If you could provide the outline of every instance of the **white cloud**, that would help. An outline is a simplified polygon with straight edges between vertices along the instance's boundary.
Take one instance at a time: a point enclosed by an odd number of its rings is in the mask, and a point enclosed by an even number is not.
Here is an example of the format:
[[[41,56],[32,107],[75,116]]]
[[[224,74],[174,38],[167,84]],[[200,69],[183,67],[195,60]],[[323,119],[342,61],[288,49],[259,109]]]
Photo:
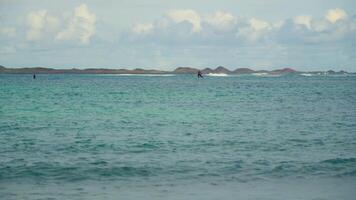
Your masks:
[[[257,31],[269,29],[271,28],[269,23],[265,21],[254,18],[250,19],[249,21],[251,28]]]
[[[282,27],[280,32],[276,32],[276,36],[272,39],[277,42],[290,43],[313,43],[311,44],[342,43],[348,41],[353,40],[353,35],[356,35],[355,31],[352,25],[356,22],[355,18],[348,18],[346,14],[341,14],[338,10],[340,9],[333,9],[328,11],[326,16],[323,18],[313,18],[309,16],[302,15],[295,17],[293,21],[289,20],[286,20],[287,23]],[[307,28],[301,29],[302,26]]]
[[[318,32],[322,32],[328,30],[330,27],[330,22],[329,22],[326,20],[317,20],[313,21],[313,23],[311,23],[312,30]]]
[[[193,10],[188,9],[186,10],[172,10],[168,12],[167,11],[167,16],[171,19],[176,23],[180,23],[185,21],[191,23],[192,25],[192,32],[200,32],[201,30],[201,18],[199,14]]]
[[[14,37],[16,34],[16,29],[12,27],[5,27],[1,28],[0,26],[0,36],[3,35],[9,37]]]
[[[56,40],[78,40],[83,44],[87,44],[90,42],[90,38],[95,34],[96,15],[90,12],[86,4],[82,4],[76,8],[74,14],[70,20],[67,29],[64,30],[60,32],[56,35]]]
[[[311,29],[311,27],[312,17],[308,15],[300,15],[294,18],[294,23],[298,25],[302,25],[309,29]]]
[[[38,40],[42,38],[44,33],[45,32],[49,32],[53,31],[57,29],[59,25],[59,19],[56,17],[50,15],[47,10],[41,10],[37,11],[31,12],[27,15],[27,24],[28,28],[27,33],[27,40],[32,41]]]
[[[344,10],[339,8],[335,8],[335,9],[328,10],[325,16],[326,19],[332,23],[334,23],[340,20],[346,19],[347,18],[347,14]]]
[[[234,26],[235,18],[232,14],[226,12],[218,11],[213,15],[212,16],[208,16],[206,20],[208,24],[209,24],[219,29],[220,30],[228,30],[232,28]]]
[[[154,27],[152,23],[139,23],[141,24],[137,24],[133,27],[132,31],[137,34],[146,34],[151,33]]]
[[[255,42],[265,35],[269,31],[273,28],[272,27],[268,22],[254,18],[252,18],[247,22],[248,26],[239,27],[238,31],[237,36],[240,37],[244,38],[251,42]]]

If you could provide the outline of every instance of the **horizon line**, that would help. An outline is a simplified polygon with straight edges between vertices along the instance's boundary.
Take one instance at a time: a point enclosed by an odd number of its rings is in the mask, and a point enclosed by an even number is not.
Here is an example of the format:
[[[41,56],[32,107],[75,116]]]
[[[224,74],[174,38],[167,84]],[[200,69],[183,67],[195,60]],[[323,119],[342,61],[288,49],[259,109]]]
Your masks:
[[[291,67],[285,67],[265,69],[255,69],[252,67],[238,67],[234,69],[220,65],[215,67],[206,67],[186,66],[182,66],[174,67],[171,69],[162,69],[135,67],[136,68],[128,67],[113,68],[101,67],[91,67],[87,68],[79,67],[64,68],[43,66],[39,66],[33,67],[34,66],[25,67],[21,66],[11,67],[0,65],[0,68],[8,69],[12,70],[21,69],[36,69],[59,70],[125,70],[132,71],[136,70],[151,71],[172,72],[176,71],[178,69],[182,69],[203,70],[216,70],[219,68],[223,68],[231,72],[233,72],[239,69],[243,69],[250,70],[258,72],[259,71],[271,71],[269,72],[280,70],[292,70],[295,72],[325,72],[332,71],[337,72],[356,73],[356,72],[352,71],[347,71],[342,69],[338,70],[329,69],[325,70],[298,70],[297,68]]]
[[[227,67],[222,65],[214,66],[208,66],[204,67],[200,66],[188,66],[190,65],[182,66],[174,66],[170,69],[159,69],[160,67],[155,68],[139,67],[132,67],[128,66],[122,67],[90,67],[78,66],[70,67],[66,68],[66,67],[48,66],[5,66],[0,64],[0,68],[3,67],[7,69],[18,69],[25,68],[30,69],[41,68],[59,70],[88,70],[93,69],[114,70],[152,70],[168,72],[173,71],[179,68],[190,68],[199,70],[210,69],[214,70],[220,67],[222,67],[230,71],[233,71],[239,69],[250,69],[256,71],[270,71],[286,69],[292,69],[298,72],[316,72],[321,71],[319,72],[333,71],[338,72],[343,71],[352,73],[356,73],[356,71],[348,71],[344,69],[340,69],[336,70],[331,67],[328,69],[323,70],[319,69],[311,70],[299,70],[300,67],[296,67],[288,66],[280,67],[262,68],[256,69],[255,67],[251,66],[252,67],[240,66],[235,68]]]

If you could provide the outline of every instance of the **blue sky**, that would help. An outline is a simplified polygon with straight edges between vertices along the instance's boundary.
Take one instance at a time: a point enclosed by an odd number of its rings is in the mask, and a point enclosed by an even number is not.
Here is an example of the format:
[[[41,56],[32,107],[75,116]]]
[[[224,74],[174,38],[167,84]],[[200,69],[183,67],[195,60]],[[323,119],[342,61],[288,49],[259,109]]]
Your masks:
[[[207,67],[225,66],[229,68],[248,67],[255,69],[274,69],[284,67],[292,67],[299,70],[325,70],[330,69],[356,71],[356,10],[356,0],[301,0],[297,1],[283,0],[197,0],[193,1],[183,0],[123,0],[89,1],[39,0],[0,0],[0,65],[12,67],[33,67],[38,66],[60,68],[91,68],[95,67],[116,68],[132,68],[161,69],[170,70],[180,66]]]

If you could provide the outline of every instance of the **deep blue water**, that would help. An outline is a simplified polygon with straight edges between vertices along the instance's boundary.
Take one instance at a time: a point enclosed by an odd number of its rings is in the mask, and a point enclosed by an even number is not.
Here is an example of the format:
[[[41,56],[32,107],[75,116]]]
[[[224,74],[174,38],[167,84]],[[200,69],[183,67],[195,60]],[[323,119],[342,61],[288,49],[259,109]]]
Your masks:
[[[276,77],[240,76],[234,77],[208,77],[199,80],[193,75],[159,76],[77,75],[38,75],[35,81],[31,75],[0,75],[0,199],[192,199],[355,199],[356,191],[356,76],[322,76],[306,77],[295,75]]]

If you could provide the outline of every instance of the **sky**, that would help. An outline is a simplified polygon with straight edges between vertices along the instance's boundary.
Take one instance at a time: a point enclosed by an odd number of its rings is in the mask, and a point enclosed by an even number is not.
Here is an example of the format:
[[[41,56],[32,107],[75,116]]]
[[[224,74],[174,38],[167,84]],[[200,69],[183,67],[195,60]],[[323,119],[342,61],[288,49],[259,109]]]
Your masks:
[[[0,65],[8,67],[93,68],[123,68],[132,69],[136,68],[170,70],[179,67],[195,67],[199,68],[223,66],[232,69],[247,67],[254,69],[274,69],[288,67],[305,71],[328,70],[344,70],[356,72],[356,0],[203,0],[102,0],[0,0]]]

